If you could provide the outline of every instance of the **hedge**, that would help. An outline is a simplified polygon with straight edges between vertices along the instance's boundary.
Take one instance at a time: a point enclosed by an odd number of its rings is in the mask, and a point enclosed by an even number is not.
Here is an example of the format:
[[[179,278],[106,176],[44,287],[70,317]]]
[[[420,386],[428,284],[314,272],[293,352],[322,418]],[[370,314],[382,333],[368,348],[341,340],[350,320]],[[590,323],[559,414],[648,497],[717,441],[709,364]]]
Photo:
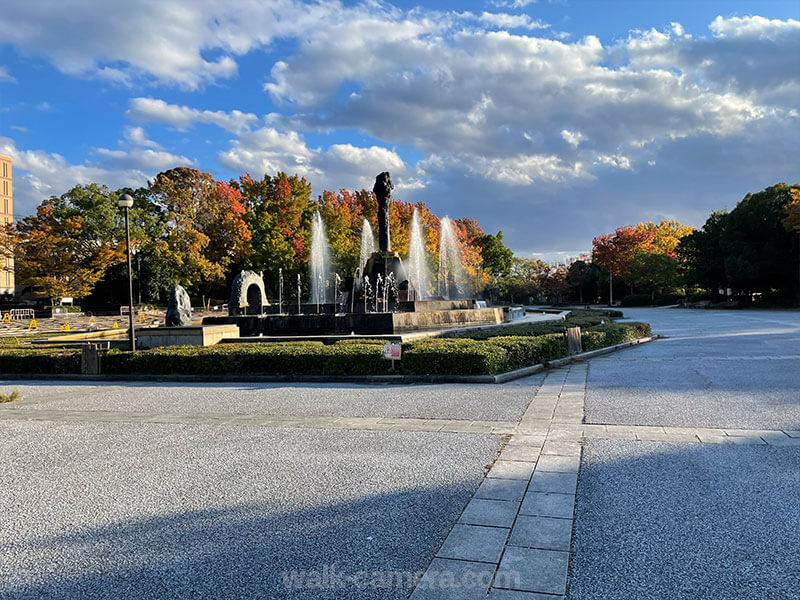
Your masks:
[[[650,323],[634,322],[621,323],[597,326],[588,331],[582,332],[582,344],[584,352],[598,349],[603,347],[610,346],[644,337],[648,337],[652,335]]]
[[[2,349],[0,353],[0,374],[47,374],[52,373],[56,374],[79,373],[81,366],[81,352],[77,350],[28,349]]]
[[[327,346],[320,342],[247,343],[228,343],[210,347],[191,346],[158,348],[131,353],[115,349],[105,352],[101,360],[102,372],[108,374],[141,374],[164,375],[176,374],[221,375],[249,374],[260,375],[369,375],[390,373],[391,363],[383,359],[380,341],[354,339]],[[429,338],[403,344],[403,357],[396,365],[399,373],[445,375],[475,375],[494,374],[567,356],[566,340],[562,332],[533,336],[494,336],[484,340],[464,338]],[[0,349],[0,373],[80,373],[80,350],[26,349],[22,350]],[[583,333],[584,350],[590,350],[650,335],[650,326],[646,323],[609,323],[595,326]]]

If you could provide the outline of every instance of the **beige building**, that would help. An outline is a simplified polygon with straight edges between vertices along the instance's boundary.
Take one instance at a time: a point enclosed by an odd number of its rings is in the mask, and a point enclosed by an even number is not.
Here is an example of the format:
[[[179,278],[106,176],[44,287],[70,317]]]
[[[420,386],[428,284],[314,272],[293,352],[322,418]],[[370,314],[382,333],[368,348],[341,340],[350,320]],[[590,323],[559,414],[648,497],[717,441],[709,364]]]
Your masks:
[[[13,223],[12,161],[9,156],[0,155],[0,224],[4,225]],[[15,290],[14,271],[13,257],[2,253],[2,249],[0,249],[0,294],[13,294]]]

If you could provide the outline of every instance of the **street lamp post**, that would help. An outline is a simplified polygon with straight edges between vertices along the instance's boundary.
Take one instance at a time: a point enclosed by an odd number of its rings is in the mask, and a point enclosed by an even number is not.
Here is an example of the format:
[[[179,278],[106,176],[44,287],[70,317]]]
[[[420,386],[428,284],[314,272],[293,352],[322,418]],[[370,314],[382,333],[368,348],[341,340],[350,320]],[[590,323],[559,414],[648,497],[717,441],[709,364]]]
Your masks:
[[[129,285],[129,330],[130,348],[133,353],[136,349],[133,313],[133,296],[132,273],[132,266],[130,240],[129,215],[129,210],[133,205],[134,199],[128,194],[123,194],[118,198],[117,203],[119,208],[124,209],[126,234],[126,250]]]

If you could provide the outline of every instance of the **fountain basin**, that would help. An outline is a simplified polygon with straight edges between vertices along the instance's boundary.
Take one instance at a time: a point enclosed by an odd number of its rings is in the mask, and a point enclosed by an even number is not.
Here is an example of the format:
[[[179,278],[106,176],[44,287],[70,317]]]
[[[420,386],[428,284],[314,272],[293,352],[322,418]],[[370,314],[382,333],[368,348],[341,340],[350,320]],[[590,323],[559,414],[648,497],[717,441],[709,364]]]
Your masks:
[[[431,330],[490,324],[500,324],[505,319],[501,308],[456,308],[441,310],[420,310],[412,312],[390,312],[327,314],[301,314],[279,315],[212,317],[204,318],[203,325],[238,325],[242,337],[269,336],[341,335],[356,334],[393,334],[421,330]]]

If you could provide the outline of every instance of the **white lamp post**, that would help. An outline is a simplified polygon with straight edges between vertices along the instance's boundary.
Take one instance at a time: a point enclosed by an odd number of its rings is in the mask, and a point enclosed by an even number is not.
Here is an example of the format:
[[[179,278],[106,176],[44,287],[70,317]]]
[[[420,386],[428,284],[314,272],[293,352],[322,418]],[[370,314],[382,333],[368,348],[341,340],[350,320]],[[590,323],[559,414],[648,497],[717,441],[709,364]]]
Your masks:
[[[124,210],[126,234],[126,250],[129,285],[129,330],[130,348],[133,353],[136,349],[133,314],[134,311],[133,306],[132,267],[129,222],[129,209],[133,206],[134,200],[129,194],[123,194],[118,198],[117,203],[118,207]]]

